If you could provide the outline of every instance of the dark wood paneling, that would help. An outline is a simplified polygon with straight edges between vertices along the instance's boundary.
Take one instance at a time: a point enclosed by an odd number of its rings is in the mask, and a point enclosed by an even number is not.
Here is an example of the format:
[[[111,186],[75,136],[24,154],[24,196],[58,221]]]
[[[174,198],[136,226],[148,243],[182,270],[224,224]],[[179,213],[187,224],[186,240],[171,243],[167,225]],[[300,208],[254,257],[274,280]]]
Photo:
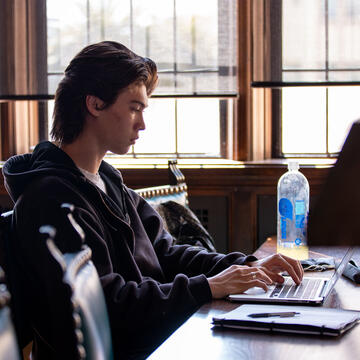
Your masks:
[[[202,168],[192,169],[180,167],[185,176],[188,187],[189,196],[225,196],[228,200],[228,226],[229,242],[228,247],[229,251],[237,251],[252,252],[257,246],[258,197],[264,195],[276,195],[278,178],[286,171],[285,165],[267,165],[261,164],[235,168],[226,168],[208,169]],[[167,169],[122,169],[125,182],[129,187],[135,188],[167,184]],[[329,167],[318,168],[309,166],[300,169],[309,181],[311,195],[317,195],[328,173]]]
[[[179,166],[185,177],[188,188],[189,197],[194,196],[223,196],[227,198],[228,210],[228,251],[237,251],[252,252],[257,246],[258,197],[262,195],[276,195],[278,178],[286,171],[285,165],[271,164],[251,164],[243,167],[215,168],[187,168]],[[138,188],[168,184],[168,170],[165,168],[153,169],[121,169],[124,179],[127,186],[134,189]],[[300,168],[309,181],[311,195],[317,195],[329,169],[328,167],[318,168],[311,166]],[[7,194],[2,182],[0,186],[0,194]]]

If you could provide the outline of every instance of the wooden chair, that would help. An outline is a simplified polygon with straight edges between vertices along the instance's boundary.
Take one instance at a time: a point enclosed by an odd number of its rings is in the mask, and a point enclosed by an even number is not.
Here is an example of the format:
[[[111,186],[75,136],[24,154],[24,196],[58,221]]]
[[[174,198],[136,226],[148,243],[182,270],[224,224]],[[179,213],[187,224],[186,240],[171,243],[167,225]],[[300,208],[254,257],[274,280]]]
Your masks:
[[[185,177],[177,166],[177,160],[169,160],[168,165],[169,185],[164,185],[160,186],[143,188],[135,190],[138,194],[144,198],[153,206],[169,201],[174,201],[182,205],[187,207],[189,206],[188,197],[188,188],[185,182]]]
[[[0,269],[0,330],[0,360],[21,360],[20,350],[17,339],[16,333],[13,325],[13,321],[11,315],[11,310],[9,306],[10,299],[10,295],[4,282],[4,273],[2,269]]]
[[[54,241],[56,230],[50,226],[46,225],[41,227],[39,231],[46,236],[46,242],[50,253],[63,275],[62,280],[62,284],[67,290],[64,294],[63,301],[65,301],[64,307],[69,303],[72,309],[73,328],[68,330],[73,332],[77,340],[76,351],[78,359],[97,360],[112,360],[113,356],[111,334],[107,310],[104,295],[96,269],[91,260],[91,249],[84,244],[79,251],[71,253],[62,254],[56,246]],[[84,239],[84,234],[81,228],[76,222],[72,214],[74,207],[68,204],[63,204],[62,206],[71,224],[83,243]]]
[[[110,328],[104,296],[97,272],[91,260],[91,249],[83,245],[84,239],[83,231],[72,216],[73,206],[64,203],[62,207],[64,213],[78,238],[78,251],[71,253],[62,254],[56,246],[54,242],[56,231],[52,226],[42,226],[39,231],[48,250],[40,255],[46,258],[38,260],[44,263],[44,278],[40,280],[42,284],[43,296],[48,296],[48,302],[60,304],[61,308],[53,310],[48,319],[51,333],[47,343],[53,352],[48,358],[52,357],[67,359],[112,360],[113,358]],[[22,278],[17,276],[16,262],[12,262],[11,256],[15,251],[12,245],[10,230],[12,211],[1,215],[1,259],[9,273],[6,277],[7,282],[16,295],[11,303],[14,317],[16,332],[20,338],[19,345],[23,350],[23,359],[31,359],[32,344],[33,336],[37,333],[33,329],[27,316],[29,309],[25,309],[26,296],[23,292],[24,287],[18,280]],[[0,335],[1,333],[1,289],[4,284],[0,284]],[[3,358],[0,353],[0,359],[19,359],[15,357]]]
[[[19,347],[19,348],[24,349],[23,355],[24,359],[28,359],[31,350],[32,336],[32,329],[24,305],[26,301],[26,295],[23,290],[24,288],[21,283],[21,276],[19,276],[19,270],[16,253],[12,239],[11,227],[13,211],[11,210],[1,214],[0,219],[0,265],[6,274],[3,285],[7,287],[11,295],[10,309]]]

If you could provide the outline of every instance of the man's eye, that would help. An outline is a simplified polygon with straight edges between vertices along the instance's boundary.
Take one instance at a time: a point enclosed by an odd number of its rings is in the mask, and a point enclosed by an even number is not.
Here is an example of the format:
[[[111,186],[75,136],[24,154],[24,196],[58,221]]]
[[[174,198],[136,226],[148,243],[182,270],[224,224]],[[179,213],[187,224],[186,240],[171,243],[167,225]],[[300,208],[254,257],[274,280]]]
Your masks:
[[[139,106],[139,108],[131,108],[132,111],[138,112],[142,112],[142,110]]]

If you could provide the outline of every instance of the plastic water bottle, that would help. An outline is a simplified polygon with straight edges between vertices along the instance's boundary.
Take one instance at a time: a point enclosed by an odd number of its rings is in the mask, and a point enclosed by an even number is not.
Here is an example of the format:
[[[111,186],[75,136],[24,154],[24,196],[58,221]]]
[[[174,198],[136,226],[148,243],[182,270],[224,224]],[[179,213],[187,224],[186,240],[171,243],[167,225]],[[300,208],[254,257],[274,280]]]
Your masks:
[[[277,189],[277,240],[277,252],[298,259],[304,259],[308,258],[307,238],[307,226],[309,206],[309,185],[307,179],[302,173],[298,171],[300,165],[295,161],[288,162],[288,171],[279,178]]]

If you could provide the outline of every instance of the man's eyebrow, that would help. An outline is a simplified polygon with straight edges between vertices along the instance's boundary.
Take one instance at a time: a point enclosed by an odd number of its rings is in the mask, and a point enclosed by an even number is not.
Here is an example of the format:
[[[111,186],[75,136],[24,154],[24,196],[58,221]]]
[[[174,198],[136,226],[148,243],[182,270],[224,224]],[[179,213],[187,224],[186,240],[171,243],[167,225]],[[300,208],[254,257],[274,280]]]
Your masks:
[[[147,105],[140,101],[136,100],[132,100],[129,102],[134,103],[139,105],[143,108],[146,108],[147,106]]]

